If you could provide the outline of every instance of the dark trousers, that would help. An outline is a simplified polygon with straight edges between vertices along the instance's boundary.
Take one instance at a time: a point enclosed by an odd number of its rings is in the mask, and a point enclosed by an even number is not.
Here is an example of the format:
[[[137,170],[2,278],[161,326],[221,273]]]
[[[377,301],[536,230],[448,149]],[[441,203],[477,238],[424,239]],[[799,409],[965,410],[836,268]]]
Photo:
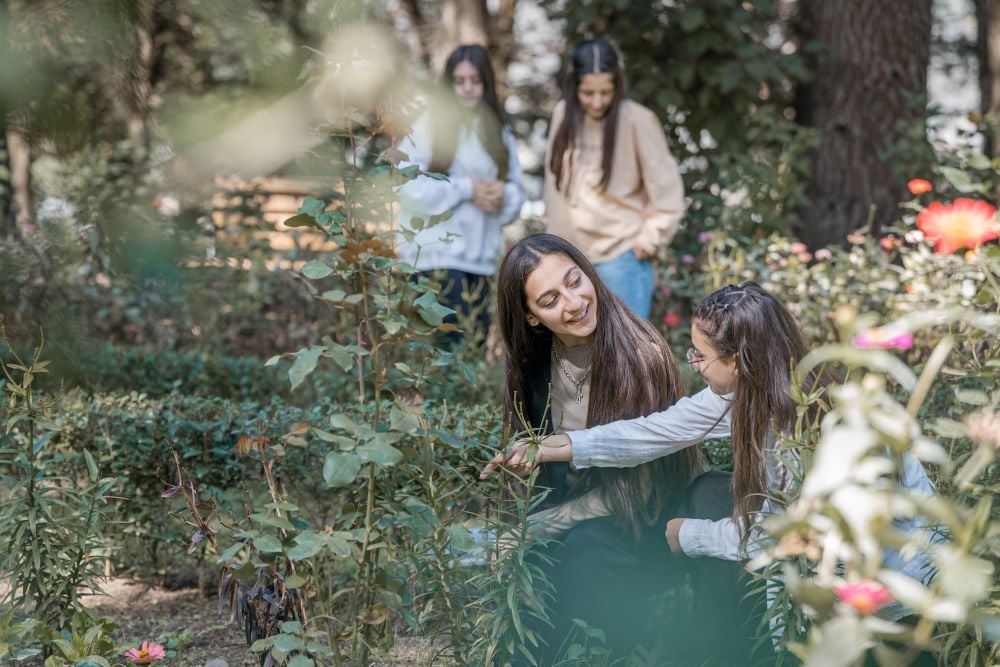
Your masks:
[[[666,644],[678,653],[689,655],[695,665],[706,659],[729,665],[750,665],[758,626],[764,610],[764,599],[748,596],[749,575],[744,571],[741,562],[705,557],[692,558],[687,556],[670,554],[670,563],[689,577],[693,595],[691,614],[666,630]],[[696,478],[689,487],[677,516],[681,518],[720,520],[731,516],[733,511],[732,474],[727,472],[711,471]],[[760,653],[770,651],[770,642],[763,642]],[[758,659],[766,660],[767,656],[757,655]]]
[[[549,607],[549,618],[554,627],[538,629],[547,645],[539,657],[539,665],[551,664],[574,640],[567,642],[569,632],[577,632],[575,643],[584,644],[582,633],[574,629],[573,619],[580,619],[604,632],[614,657],[628,656],[638,645],[662,645],[665,658],[675,659],[678,655],[690,656],[694,665],[711,658],[727,664],[748,664],[761,609],[756,609],[754,600],[746,599],[746,583],[740,563],[710,558],[693,558],[671,554],[664,535],[666,522],[673,517],[718,520],[732,515],[731,474],[714,471],[703,474],[692,482],[679,506],[666,508],[659,522],[647,528],[637,542],[628,531],[617,526],[611,516],[584,521],[569,532],[563,540],[547,546],[544,552],[556,562],[544,570],[554,589],[554,598]],[[675,611],[670,616],[670,627],[652,627],[654,599],[672,589],[679,589],[687,578],[694,594],[690,613],[675,600]]]
[[[490,313],[491,282],[490,277],[452,269],[438,269],[421,273],[442,285],[438,297],[439,302],[456,311],[457,315],[449,315],[444,321],[467,329],[463,332],[459,331],[445,332],[441,339],[455,346],[462,341],[463,337],[474,340],[480,335],[479,340],[485,341],[491,320]]]

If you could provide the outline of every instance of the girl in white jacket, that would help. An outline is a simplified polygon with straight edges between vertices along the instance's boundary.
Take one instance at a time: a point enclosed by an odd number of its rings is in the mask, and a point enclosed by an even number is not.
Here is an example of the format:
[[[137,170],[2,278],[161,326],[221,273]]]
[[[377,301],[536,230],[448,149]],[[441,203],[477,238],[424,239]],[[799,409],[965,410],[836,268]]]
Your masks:
[[[398,146],[409,159],[398,166],[417,165],[421,171],[447,175],[447,180],[422,173],[400,188],[399,249],[401,256],[419,270],[432,273],[443,287],[438,299],[462,315],[460,324],[473,318],[484,335],[489,323],[489,277],[494,274],[501,249],[501,228],[516,219],[525,199],[514,137],[504,121],[504,114],[496,95],[493,72],[485,49],[477,44],[458,46],[446,61],[443,78],[452,94],[450,104],[435,104],[415,123],[411,135]],[[450,212],[450,218],[429,225],[429,218]]]

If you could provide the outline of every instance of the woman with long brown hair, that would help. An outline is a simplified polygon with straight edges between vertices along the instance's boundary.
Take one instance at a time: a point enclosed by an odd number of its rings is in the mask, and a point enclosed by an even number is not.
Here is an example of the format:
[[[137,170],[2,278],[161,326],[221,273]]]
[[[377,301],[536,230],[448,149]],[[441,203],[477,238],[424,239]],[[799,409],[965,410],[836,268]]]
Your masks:
[[[649,317],[655,278],[653,261],[669,243],[677,230],[685,208],[683,185],[678,166],[669,150],[662,125],[654,112],[627,97],[625,79],[618,52],[606,38],[597,38],[578,43],[571,51],[563,98],[553,112],[545,161],[545,195],[547,231],[568,239],[584,251],[613,292],[644,319]]]
[[[460,45],[448,56],[443,73],[444,91],[415,123],[411,135],[401,142],[399,148],[408,158],[398,166],[417,165],[421,171],[447,175],[446,180],[421,173],[400,188],[399,253],[417,269],[429,273],[443,284],[439,299],[462,316],[460,323],[475,324],[484,339],[489,323],[490,276],[494,275],[502,244],[502,227],[516,220],[525,198],[514,136],[505,121],[505,115],[496,94],[494,73],[486,50],[480,45]],[[450,217],[432,225],[429,218],[450,212]]]
[[[683,633],[677,633],[700,658],[708,656],[745,660],[753,643],[756,613],[748,603],[736,564],[749,558],[758,537],[760,516],[780,511],[773,499],[778,492],[789,490],[793,478],[785,463],[795,459],[795,450],[778,451],[778,435],[794,433],[797,416],[792,371],[807,352],[806,339],[787,307],[754,282],[723,287],[702,300],[693,316],[691,331],[693,346],[687,353],[688,362],[701,374],[709,388],[664,410],[644,417],[548,436],[534,461],[528,461],[528,448],[520,443],[495,458],[482,472],[485,477],[500,464],[522,473],[538,462],[571,461],[576,468],[635,466],[685,450],[709,438],[731,436],[733,474],[707,473],[691,483],[683,508],[665,523],[665,539],[673,555],[690,557],[688,564],[694,575],[694,612]],[[921,581],[933,574],[926,554],[904,557],[897,552],[886,552],[885,564]],[[927,496],[934,488],[918,459],[907,456],[899,483]],[[831,382],[825,371],[814,371],[801,380],[800,388],[808,394]]]
[[[546,233],[524,237],[504,258],[497,280],[499,330],[507,352],[504,403],[508,425],[515,431],[533,429],[555,433],[636,417],[667,408],[685,393],[671,350],[660,334],[611,293],[587,258],[569,242]],[[565,462],[545,465],[544,481],[551,489],[549,508],[530,516],[529,532],[534,536],[560,540],[549,554],[559,563],[547,571],[555,586],[555,604],[550,617],[557,627],[545,633],[549,652],[558,648],[575,617],[604,630],[612,647],[629,653],[641,639],[648,614],[642,601],[655,589],[650,572],[663,567],[660,551],[663,517],[676,509],[689,482],[701,472],[700,455],[695,447],[631,469],[595,468],[576,475]]]

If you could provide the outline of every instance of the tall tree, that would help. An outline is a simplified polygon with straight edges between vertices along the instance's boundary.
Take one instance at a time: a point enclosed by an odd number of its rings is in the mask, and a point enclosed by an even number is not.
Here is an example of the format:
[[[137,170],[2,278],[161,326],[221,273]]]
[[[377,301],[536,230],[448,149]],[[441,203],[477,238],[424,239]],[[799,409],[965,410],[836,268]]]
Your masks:
[[[800,0],[798,26],[803,44],[817,44],[810,67],[814,75],[810,82],[800,88],[797,106],[798,122],[816,132],[817,142],[813,155],[811,176],[806,192],[810,204],[802,208],[799,234],[812,248],[843,242],[848,234],[872,218],[872,233],[898,217],[897,204],[904,195],[903,183],[887,154],[904,133],[907,123],[920,123],[925,116],[932,16],[932,0],[913,0],[904,6],[879,0]]]
[[[979,66],[980,110],[984,116],[989,116],[994,120],[1000,117],[1000,0],[975,0],[977,24],[977,58]],[[1000,155],[1000,133],[992,128],[988,133],[986,151],[993,156]]]
[[[6,238],[14,232],[12,174],[9,151],[6,134],[8,111],[8,86],[0,84],[0,239]],[[8,29],[9,21],[9,10],[7,0],[0,0],[0,63],[9,63],[11,59],[10,44]],[[0,64],[0,81],[5,81],[8,73],[3,69],[10,66]]]

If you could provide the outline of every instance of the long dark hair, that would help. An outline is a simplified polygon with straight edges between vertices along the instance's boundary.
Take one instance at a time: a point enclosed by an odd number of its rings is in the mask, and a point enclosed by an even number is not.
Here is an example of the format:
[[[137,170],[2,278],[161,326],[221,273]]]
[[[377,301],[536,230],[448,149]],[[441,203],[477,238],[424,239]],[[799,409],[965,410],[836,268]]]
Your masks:
[[[735,358],[738,375],[731,410],[731,432],[733,463],[734,520],[741,528],[741,545],[746,548],[752,514],[760,510],[768,488],[765,457],[769,429],[775,438],[781,433],[791,433],[796,425],[796,403],[791,393],[793,369],[808,351],[807,342],[795,318],[781,302],[755,282],[748,281],[718,289],[700,302],[693,318],[693,324],[710,342],[716,353],[724,358]],[[803,380],[803,387],[809,390],[830,384],[831,378],[825,369],[819,369]]]
[[[626,85],[617,51],[604,37],[580,42],[573,49],[570,56],[570,66],[564,87],[564,114],[562,122],[555,132],[549,166],[554,176],[556,189],[561,190],[563,183],[568,181],[572,172],[572,155],[583,116],[583,112],[577,98],[577,89],[583,76],[589,74],[608,73],[612,75],[615,91],[611,103],[603,120],[602,176],[599,187],[604,190],[610,181],[619,111],[621,103],[626,94]]]
[[[587,427],[643,416],[666,409],[685,393],[673,355],[658,331],[624,305],[606,286],[588,259],[571,243],[554,235],[536,234],[523,238],[504,258],[497,279],[498,316],[501,338],[507,351],[504,402],[507,426],[516,431],[526,430],[521,418],[530,388],[527,380],[530,369],[549,364],[553,333],[542,325],[531,327],[525,318],[529,310],[524,288],[525,282],[545,255],[562,254],[575,263],[595,286],[597,325],[592,337],[591,360],[591,378],[587,416]],[[650,525],[670,502],[679,498],[701,467],[700,449],[690,446],[677,453],[634,468],[590,468],[584,471],[574,493],[596,488],[620,526],[630,528],[637,540],[644,525]]]
[[[441,83],[450,91],[453,86],[453,72],[460,62],[469,62],[475,67],[483,84],[483,97],[473,112],[479,119],[476,129],[479,140],[496,165],[499,181],[506,178],[509,161],[508,149],[503,139],[502,130],[506,121],[496,93],[495,76],[486,50],[480,45],[459,45],[449,56],[445,64]],[[434,113],[432,119],[432,128],[433,151],[430,168],[434,172],[447,173],[454,159],[459,135],[454,116],[449,113]]]

